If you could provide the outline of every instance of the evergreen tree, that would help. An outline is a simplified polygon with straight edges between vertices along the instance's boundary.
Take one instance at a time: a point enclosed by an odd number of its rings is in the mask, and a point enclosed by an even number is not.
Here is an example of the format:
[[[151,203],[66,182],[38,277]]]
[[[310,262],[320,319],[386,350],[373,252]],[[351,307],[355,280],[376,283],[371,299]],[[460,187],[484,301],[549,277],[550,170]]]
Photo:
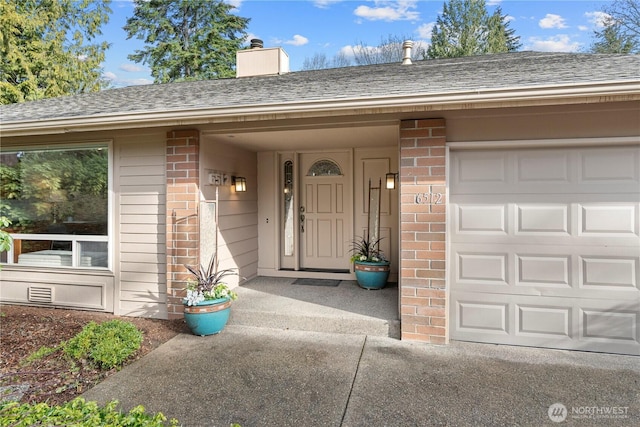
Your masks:
[[[437,18],[436,23],[432,31],[431,43],[426,53],[426,58],[446,58],[515,51],[520,48],[519,36],[515,36],[515,31],[509,27],[507,16],[502,14],[501,8],[497,8],[491,16],[487,10],[485,0],[451,0],[443,5],[443,13]]]
[[[604,12],[608,15],[604,23],[604,28],[600,31],[594,31],[595,41],[589,50],[596,53],[640,53],[640,0],[616,0],[604,8]]]
[[[627,54],[634,51],[634,43],[633,38],[623,32],[620,24],[614,21],[612,17],[605,20],[603,31],[595,31],[596,40],[593,44],[590,49],[592,53],[609,54]]]
[[[110,11],[108,0],[0,0],[0,103],[5,104],[101,90],[107,86],[107,82],[102,78],[100,65],[104,60],[108,43],[91,43],[95,37],[101,34],[101,26],[108,22]]]
[[[240,48],[246,37],[246,30],[249,20],[230,13],[234,7],[220,0],[135,0],[134,16],[128,19],[124,28],[128,34],[128,38],[135,37],[145,41],[145,47],[128,56],[130,60],[148,64],[156,83],[161,83],[184,80],[199,80],[230,77],[234,76],[236,52]]]

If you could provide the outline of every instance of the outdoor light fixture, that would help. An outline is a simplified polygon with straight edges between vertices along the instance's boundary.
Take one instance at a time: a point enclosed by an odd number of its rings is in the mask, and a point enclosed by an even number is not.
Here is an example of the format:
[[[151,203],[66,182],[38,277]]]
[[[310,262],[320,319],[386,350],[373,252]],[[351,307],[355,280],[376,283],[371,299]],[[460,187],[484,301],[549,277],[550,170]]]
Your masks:
[[[396,185],[396,178],[398,174],[399,173],[387,173],[386,176],[386,188],[389,189],[395,189]]]
[[[232,184],[235,189],[236,192],[246,192],[246,178],[244,177],[232,177]]]

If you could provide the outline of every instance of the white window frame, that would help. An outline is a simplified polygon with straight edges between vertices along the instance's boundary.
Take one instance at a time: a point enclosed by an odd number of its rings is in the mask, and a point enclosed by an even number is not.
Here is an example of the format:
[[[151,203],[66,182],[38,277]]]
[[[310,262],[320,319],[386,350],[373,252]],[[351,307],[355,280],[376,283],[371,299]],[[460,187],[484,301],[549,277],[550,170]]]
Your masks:
[[[41,151],[63,149],[77,149],[103,147],[107,147],[108,188],[107,193],[107,236],[85,235],[53,234],[33,234],[11,233],[12,240],[10,250],[6,253],[7,258],[6,262],[0,264],[14,268],[56,268],[113,271],[114,247],[114,217],[114,199],[113,182],[114,178],[113,161],[113,140],[97,140],[74,143],[67,142],[58,144],[54,143],[44,145],[40,144],[27,146],[21,145],[4,147],[4,151]],[[72,266],[56,266],[44,265],[40,266],[28,265],[23,265],[14,262],[14,240],[44,240],[67,241],[72,243]],[[80,267],[80,248],[78,242],[107,242],[107,267]]]

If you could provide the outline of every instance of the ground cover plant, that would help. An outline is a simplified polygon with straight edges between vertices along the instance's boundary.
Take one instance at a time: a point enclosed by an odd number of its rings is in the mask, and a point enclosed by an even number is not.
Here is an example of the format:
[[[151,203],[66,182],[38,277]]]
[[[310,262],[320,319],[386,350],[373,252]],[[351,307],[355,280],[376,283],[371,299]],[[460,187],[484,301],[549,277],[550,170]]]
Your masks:
[[[105,313],[8,305],[0,305],[0,400],[13,400],[21,404],[27,403],[31,404],[44,403],[53,406],[66,404],[125,365],[133,362],[181,332],[189,333],[182,319],[172,321],[146,318],[121,317]],[[124,338],[115,331],[123,332],[127,343],[135,343],[137,334],[131,326],[135,326],[141,333],[138,350],[132,352],[129,345],[117,346],[112,344]],[[116,350],[102,347],[95,340],[95,333],[103,334]],[[119,322],[127,322],[124,327]]]

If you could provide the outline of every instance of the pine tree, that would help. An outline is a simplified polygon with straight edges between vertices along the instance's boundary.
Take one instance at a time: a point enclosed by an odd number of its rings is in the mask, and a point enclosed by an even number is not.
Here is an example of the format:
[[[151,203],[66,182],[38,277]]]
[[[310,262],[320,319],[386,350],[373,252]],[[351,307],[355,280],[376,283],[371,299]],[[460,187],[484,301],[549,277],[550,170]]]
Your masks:
[[[124,28],[128,34],[128,38],[135,37],[145,41],[145,47],[128,56],[130,60],[148,64],[156,83],[161,83],[184,80],[199,80],[232,77],[234,73],[236,52],[241,46],[246,37],[246,30],[249,20],[229,13],[234,7],[220,0],[135,0],[134,16],[128,19]]]
[[[91,43],[101,32],[102,25],[107,23],[111,11],[109,7],[110,0],[20,0],[0,0],[0,103],[5,104],[101,90],[107,86],[107,82],[101,77],[102,71],[100,65],[104,60],[106,50],[109,46],[107,42]]]
[[[605,7],[603,11],[606,15],[604,23],[604,28],[600,31],[594,31],[595,40],[590,49],[591,52],[598,53],[640,53],[640,0],[616,0]]]
[[[451,0],[443,5],[443,13],[437,18],[436,23],[432,31],[431,44],[427,50],[426,58],[446,58],[515,51],[520,48],[519,36],[515,36],[515,31],[509,27],[507,16],[502,14],[501,8],[497,8],[491,16],[487,10],[485,0]]]
[[[591,53],[610,54],[627,54],[633,52],[634,48],[634,43],[633,38],[623,32],[620,24],[615,22],[611,17],[605,20],[603,31],[595,31],[596,40],[591,47]]]

